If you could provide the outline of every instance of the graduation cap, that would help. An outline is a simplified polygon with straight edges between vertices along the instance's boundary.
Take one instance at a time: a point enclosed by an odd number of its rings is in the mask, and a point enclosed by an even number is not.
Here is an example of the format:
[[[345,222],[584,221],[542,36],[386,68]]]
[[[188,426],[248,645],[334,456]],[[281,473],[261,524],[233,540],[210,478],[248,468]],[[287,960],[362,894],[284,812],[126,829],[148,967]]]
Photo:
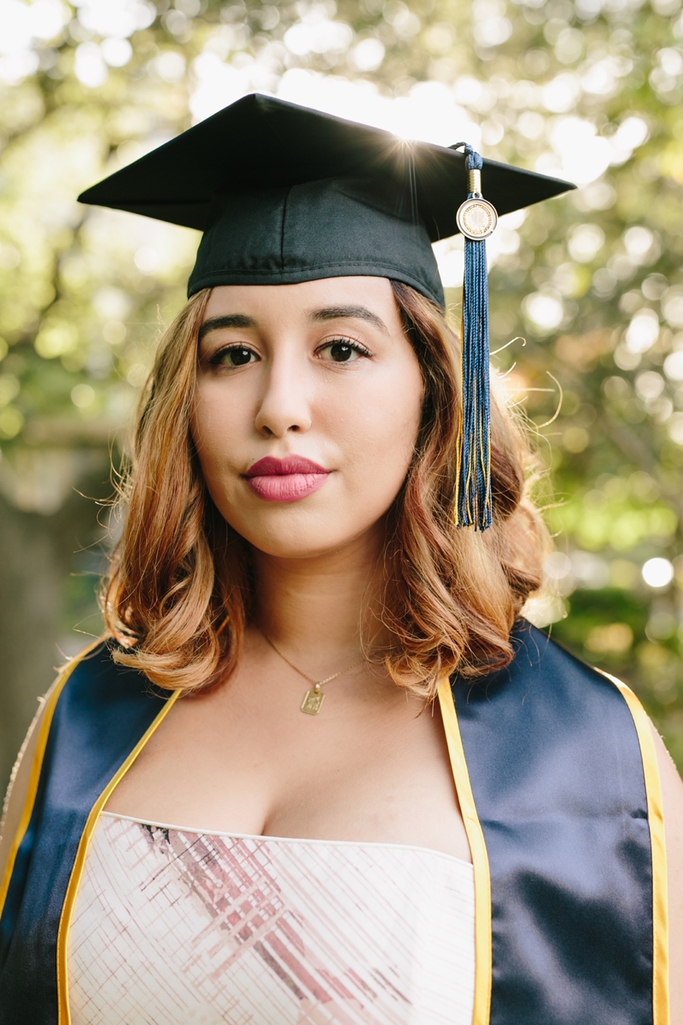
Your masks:
[[[204,288],[232,284],[285,284],[330,277],[365,275],[386,277],[406,283],[442,307],[444,295],[431,243],[460,232],[465,235],[465,273],[463,299],[461,438],[457,522],[484,530],[491,522],[488,364],[489,360],[485,239],[494,229],[498,216],[575,188],[571,183],[481,158],[464,142],[449,148],[398,139],[390,133],[259,94],[249,94],[82,193],[79,201],[132,212],[201,230],[203,235],[188,286],[188,296]]]

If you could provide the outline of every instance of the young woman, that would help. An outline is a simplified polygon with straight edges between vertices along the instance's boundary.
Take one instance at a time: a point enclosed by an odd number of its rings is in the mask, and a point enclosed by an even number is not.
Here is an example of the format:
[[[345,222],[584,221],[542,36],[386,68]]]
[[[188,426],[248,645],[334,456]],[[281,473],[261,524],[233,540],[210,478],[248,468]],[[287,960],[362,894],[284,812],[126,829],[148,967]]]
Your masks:
[[[127,515],[104,602],[108,635],[67,668],[48,695],[26,743],[8,804],[2,849],[0,1022],[119,1023],[362,1023],[366,1025],[589,1025],[664,1025],[681,1022],[683,784],[629,689],[580,664],[519,618],[523,603],[541,585],[544,531],[524,488],[531,462],[524,439],[502,404],[492,403],[490,426],[492,526],[482,531],[456,525],[462,488],[460,343],[446,323],[427,230],[429,196],[443,198],[442,174],[455,205],[462,168],[457,155],[426,146],[416,157],[418,218],[401,204],[395,155],[380,169],[368,149],[382,134],[252,96],[138,163],[127,179],[114,178],[99,202],[181,219],[167,171],[180,169],[187,208],[198,200],[186,180],[214,165],[228,126],[239,141],[242,180],[265,166],[264,133],[284,150],[268,181],[209,183],[212,208],[186,304],[161,342],[137,429],[135,463],[125,494]],[[372,180],[327,174],[320,148],[334,168],[351,137]],[[516,181],[510,168],[495,199],[502,209]],[[152,179],[156,210],[140,185]]]

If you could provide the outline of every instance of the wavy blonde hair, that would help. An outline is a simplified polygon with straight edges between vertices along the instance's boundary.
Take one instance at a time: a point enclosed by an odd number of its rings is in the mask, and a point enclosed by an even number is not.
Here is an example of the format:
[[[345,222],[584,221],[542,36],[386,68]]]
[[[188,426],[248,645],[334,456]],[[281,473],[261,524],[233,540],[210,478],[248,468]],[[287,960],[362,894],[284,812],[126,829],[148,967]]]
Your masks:
[[[430,700],[444,671],[473,678],[505,666],[513,656],[509,632],[527,597],[540,587],[548,536],[527,491],[535,463],[525,434],[504,403],[493,398],[491,415],[493,524],[485,533],[455,527],[456,451],[460,387],[459,342],[438,307],[405,284],[391,282],[405,330],[420,362],[425,389],[422,417],[414,455],[404,483],[387,517],[381,618],[392,639],[381,658],[394,682]],[[237,664],[254,599],[248,544],[221,518],[207,491],[190,434],[190,416],[196,380],[198,334],[210,292],[206,289],[190,299],[163,336],[142,402],[135,437],[132,465],[120,490],[123,530],[113,554],[102,605],[108,629],[115,641],[115,661],[139,670],[160,687],[196,691],[228,677]]]

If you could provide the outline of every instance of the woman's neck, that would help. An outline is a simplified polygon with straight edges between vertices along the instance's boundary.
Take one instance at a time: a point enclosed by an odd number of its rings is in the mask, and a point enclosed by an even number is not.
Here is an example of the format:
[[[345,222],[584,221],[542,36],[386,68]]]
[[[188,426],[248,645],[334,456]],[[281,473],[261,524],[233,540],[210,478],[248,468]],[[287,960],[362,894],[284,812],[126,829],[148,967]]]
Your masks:
[[[321,672],[329,666],[330,658],[344,660],[357,656],[362,639],[365,646],[378,642],[380,629],[379,622],[372,610],[378,603],[382,540],[376,536],[363,535],[339,550],[303,559],[291,559],[274,557],[258,551],[254,551],[257,603],[254,625],[281,646],[294,658],[297,654],[309,663],[320,655]]]

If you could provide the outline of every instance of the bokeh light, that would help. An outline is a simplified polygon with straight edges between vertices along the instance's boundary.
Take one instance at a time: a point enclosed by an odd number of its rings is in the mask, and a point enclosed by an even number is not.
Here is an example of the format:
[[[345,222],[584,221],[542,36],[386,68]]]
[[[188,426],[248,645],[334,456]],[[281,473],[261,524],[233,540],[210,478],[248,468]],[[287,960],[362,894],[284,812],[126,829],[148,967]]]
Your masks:
[[[673,579],[674,575],[674,568],[671,562],[667,559],[659,557],[655,557],[645,562],[642,568],[642,575],[643,579],[648,586],[656,589],[667,587]]]

